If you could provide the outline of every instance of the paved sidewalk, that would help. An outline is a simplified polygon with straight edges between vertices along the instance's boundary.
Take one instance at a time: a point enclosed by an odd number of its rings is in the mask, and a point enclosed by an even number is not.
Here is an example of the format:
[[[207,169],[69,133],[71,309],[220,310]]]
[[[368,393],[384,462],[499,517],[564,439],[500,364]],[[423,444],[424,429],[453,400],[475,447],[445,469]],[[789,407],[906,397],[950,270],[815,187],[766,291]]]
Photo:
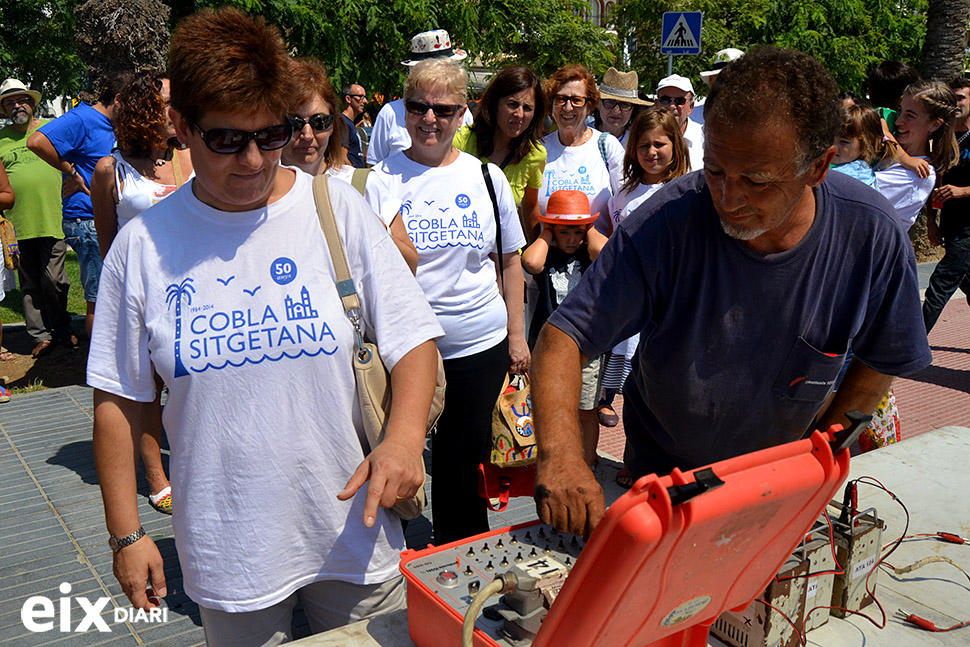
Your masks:
[[[78,647],[144,645],[155,647],[185,647],[205,644],[197,607],[183,592],[170,517],[157,513],[147,504],[148,486],[142,477],[139,481],[139,514],[144,527],[157,544],[166,564],[168,621],[114,623],[114,606],[128,608],[128,603],[114,577],[101,499],[92,457],[92,389],[76,386],[19,395],[0,407],[0,645]],[[62,583],[70,585],[69,597],[83,597],[92,605],[104,596],[113,598],[101,614],[110,632],[90,628],[83,633],[60,632],[60,616],[54,618],[51,631],[32,633],[23,624],[20,611],[31,596],[49,597],[58,611]],[[490,513],[490,525],[495,529],[536,519],[532,499],[514,499],[503,513]],[[410,522],[407,533],[408,546],[421,549],[431,541],[430,507],[422,517]],[[605,459],[599,469],[611,502],[622,493],[611,481],[618,466]],[[78,602],[71,601],[69,626],[74,630],[86,617]],[[296,615],[295,633],[298,638],[308,634],[304,617]]]

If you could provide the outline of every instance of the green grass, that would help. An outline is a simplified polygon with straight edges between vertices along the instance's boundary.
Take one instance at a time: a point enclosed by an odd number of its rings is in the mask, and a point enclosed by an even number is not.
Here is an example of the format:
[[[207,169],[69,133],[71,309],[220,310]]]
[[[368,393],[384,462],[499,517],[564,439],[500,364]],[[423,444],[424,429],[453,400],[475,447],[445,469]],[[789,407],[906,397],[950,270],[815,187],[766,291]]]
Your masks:
[[[68,312],[72,314],[78,314],[82,315],[86,313],[86,304],[83,293],[77,257],[75,251],[67,251],[65,263],[65,269],[71,284],[68,296]],[[0,320],[5,324],[20,322],[24,322],[23,304],[20,289],[8,291],[0,307]]]

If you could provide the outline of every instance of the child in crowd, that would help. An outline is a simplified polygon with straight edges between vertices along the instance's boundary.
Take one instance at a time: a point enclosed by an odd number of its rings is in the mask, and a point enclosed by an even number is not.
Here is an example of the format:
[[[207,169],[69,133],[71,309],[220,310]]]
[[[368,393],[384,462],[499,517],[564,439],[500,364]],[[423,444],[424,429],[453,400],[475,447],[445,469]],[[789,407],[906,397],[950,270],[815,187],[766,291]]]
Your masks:
[[[556,190],[549,198],[545,214],[538,217],[544,225],[540,237],[523,251],[522,260],[524,268],[535,277],[538,288],[538,298],[529,330],[529,347],[534,348],[541,327],[566,296],[576,285],[595,257],[588,239],[604,238],[590,227],[599,214],[590,214],[589,198],[579,190]],[[591,359],[582,370],[583,379],[579,408],[579,414],[585,459],[589,465],[595,465],[599,431],[596,409],[600,385],[600,357]]]
[[[680,128],[670,111],[653,109],[640,114],[631,126],[624,161],[624,182],[619,192],[610,199],[608,217],[598,219],[596,226],[601,232],[610,235],[623,220],[666,183],[687,173],[690,169],[688,149]],[[620,393],[632,366],[632,359],[640,338],[636,335],[616,345],[604,358],[603,390],[598,409],[598,421],[608,428],[619,424],[619,418],[612,406],[615,396]],[[617,474],[617,482],[626,487],[632,486],[632,478],[625,468]],[[601,248],[594,241],[592,250],[597,254]]]
[[[842,130],[835,142],[838,151],[832,162],[832,169],[853,177],[873,188],[877,188],[876,175],[871,165],[877,160],[892,160],[894,153],[893,148],[883,138],[881,120],[877,112],[872,107],[857,105],[848,105],[841,108]]]
[[[930,172],[929,163],[924,159],[912,156],[899,147],[895,138],[896,132],[895,122],[897,117],[901,98],[905,90],[909,85],[920,82],[922,78],[917,70],[908,64],[897,61],[884,61],[871,71],[868,78],[869,99],[880,117],[883,137],[895,148],[895,161],[905,168],[915,173],[921,178],[927,178]]]

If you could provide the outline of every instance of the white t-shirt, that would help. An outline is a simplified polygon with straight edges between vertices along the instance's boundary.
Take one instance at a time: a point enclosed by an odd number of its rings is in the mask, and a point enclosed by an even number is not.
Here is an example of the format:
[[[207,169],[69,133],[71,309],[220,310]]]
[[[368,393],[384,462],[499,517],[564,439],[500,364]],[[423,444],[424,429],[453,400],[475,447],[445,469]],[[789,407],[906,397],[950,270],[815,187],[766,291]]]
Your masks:
[[[595,225],[597,230],[606,235],[610,235],[625,218],[663,186],[663,183],[651,184],[641,184],[634,186],[632,191],[621,190],[617,195],[611,197],[607,214],[600,214]],[[610,225],[605,221],[609,217]]]
[[[405,127],[405,120],[406,112],[403,98],[386,103],[380,110],[373,124],[371,136],[366,155],[368,164],[374,165],[411,146],[411,138]],[[462,125],[469,125],[473,123],[473,117],[470,109],[466,108],[464,112]]]
[[[580,190],[589,197],[591,214],[608,213],[610,197],[619,190],[623,173],[624,148],[614,136],[607,133],[604,142],[609,169],[605,163],[599,149],[600,131],[591,128],[592,134],[588,141],[579,146],[563,146],[556,131],[542,139],[548,155],[543,176],[543,185],[539,192],[539,204],[541,212],[545,214],[550,195],[557,190]]]
[[[688,118],[687,126],[683,135],[688,146],[689,159],[691,167],[690,171],[702,170],[704,167],[703,155],[704,141],[703,126]]]
[[[495,265],[487,255],[496,251],[495,215],[481,169],[482,163],[471,155],[460,152],[456,160],[444,167],[427,167],[411,160],[402,152],[377,165],[367,184],[366,196],[373,209],[387,222],[400,210],[408,234],[417,249],[419,259],[416,276],[446,335],[437,344],[444,359],[464,357],[492,348],[506,337],[508,324],[506,305],[498,290]],[[514,253],[526,244],[508,180],[496,165],[488,164],[499,208],[502,231],[503,253]]]
[[[117,236],[105,261],[86,378],[93,387],[142,403],[154,399],[154,370],[170,389],[162,420],[170,438],[175,537],[187,594],[200,605],[229,612],[245,612],[270,607],[301,587],[322,579],[374,584],[394,578],[404,541],[399,518],[381,509],[372,528],[363,526],[364,486],[350,502],[335,499],[363,458],[361,425],[352,366],[353,332],[338,297],[329,252],[316,216],[309,175],[298,171],[293,188],[264,209],[234,213],[219,211],[198,201],[188,184],[128,224]],[[389,370],[413,347],[443,334],[398,250],[359,194],[345,183],[330,182],[331,199],[369,336],[376,340]]]
[[[150,207],[159,202],[175,191],[177,187],[173,185],[167,185],[155,182],[143,176],[127,162],[119,151],[114,151],[111,155],[115,160],[116,204],[117,226],[119,230],[135,217]]]
[[[892,203],[899,217],[899,225],[907,232],[915,221],[920,210],[927,200],[935,185],[935,169],[930,165],[930,175],[926,178],[920,178],[917,174],[896,162],[884,170],[876,170],[877,189]]]

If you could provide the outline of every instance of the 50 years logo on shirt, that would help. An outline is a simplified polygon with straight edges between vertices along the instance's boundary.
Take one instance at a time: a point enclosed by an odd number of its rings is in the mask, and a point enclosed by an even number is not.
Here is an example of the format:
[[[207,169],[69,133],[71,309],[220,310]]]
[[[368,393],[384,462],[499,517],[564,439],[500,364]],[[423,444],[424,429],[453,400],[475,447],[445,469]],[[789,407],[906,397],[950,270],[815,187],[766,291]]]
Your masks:
[[[175,377],[227,368],[304,356],[333,355],[339,348],[335,335],[314,304],[307,285],[283,293],[282,304],[269,302],[280,297],[278,292],[259,294],[263,285],[245,286],[234,275],[199,284],[211,302],[193,305],[193,296],[197,294],[196,280],[190,276],[167,287],[167,309],[175,311]],[[270,264],[269,275],[273,282],[281,286],[291,284],[297,276],[296,262],[281,256]]]
[[[401,213],[405,217],[408,234],[417,250],[427,250],[445,247],[470,247],[483,250],[486,243],[479,214],[475,210],[467,211],[471,206],[471,198],[465,194],[458,194],[454,200],[454,206],[463,211],[458,211],[448,206],[438,206],[436,200],[427,201],[423,200],[409,201],[402,206]]]

